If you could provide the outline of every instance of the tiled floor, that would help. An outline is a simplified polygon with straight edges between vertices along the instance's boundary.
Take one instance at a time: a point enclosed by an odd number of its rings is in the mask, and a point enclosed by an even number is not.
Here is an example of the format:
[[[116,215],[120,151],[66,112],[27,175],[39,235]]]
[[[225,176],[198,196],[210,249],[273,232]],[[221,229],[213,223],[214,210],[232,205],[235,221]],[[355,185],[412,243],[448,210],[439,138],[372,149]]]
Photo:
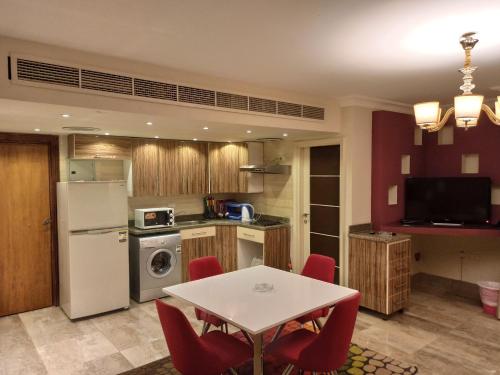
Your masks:
[[[168,353],[153,303],[137,304],[133,303],[129,310],[117,312],[75,322],[69,321],[61,310],[56,307],[0,318],[0,374],[116,374],[166,356]],[[359,314],[353,342],[418,366],[421,374],[479,375],[500,374],[500,321],[482,313],[478,305],[456,297],[414,292],[410,308],[404,314],[396,314],[391,320],[385,321],[374,315],[364,312]],[[195,319],[193,308],[174,299],[165,299],[170,303],[180,306],[199,333],[202,327]]]

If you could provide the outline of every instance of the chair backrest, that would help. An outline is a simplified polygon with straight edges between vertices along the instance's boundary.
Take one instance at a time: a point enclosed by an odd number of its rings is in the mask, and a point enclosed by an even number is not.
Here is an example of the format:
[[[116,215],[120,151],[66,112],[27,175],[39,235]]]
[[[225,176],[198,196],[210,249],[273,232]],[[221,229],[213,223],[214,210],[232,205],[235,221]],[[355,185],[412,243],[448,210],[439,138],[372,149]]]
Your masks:
[[[193,374],[220,374],[225,370],[223,365],[218,357],[212,353],[205,347],[185,316],[178,308],[164,303],[156,299],[156,306],[163,331],[174,367],[183,374],[189,375]]]
[[[333,283],[336,263],[334,258],[318,254],[311,254],[308,258],[304,267],[301,274],[304,276],[310,277],[319,280],[331,283]]]
[[[223,273],[223,270],[218,260],[215,256],[207,256],[192,260],[189,264],[189,278],[191,281],[217,275]]]
[[[316,371],[329,371],[338,369],[346,362],[354,329],[361,296],[359,292],[354,295],[343,300],[337,303],[327,321],[317,336],[307,347],[303,349],[299,357],[299,367],[305,370]]]

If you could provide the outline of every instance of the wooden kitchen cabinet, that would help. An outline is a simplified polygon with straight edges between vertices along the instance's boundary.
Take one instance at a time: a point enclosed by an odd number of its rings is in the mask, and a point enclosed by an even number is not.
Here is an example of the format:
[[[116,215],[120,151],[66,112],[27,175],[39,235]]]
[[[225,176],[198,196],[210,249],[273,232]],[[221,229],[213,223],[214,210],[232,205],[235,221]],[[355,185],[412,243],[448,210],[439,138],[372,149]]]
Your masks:
[[[231,272],[237,270],[237,237],[236,235],[237,227],[233,225],[227,225],[223,226],[216,226],[215,255],[218,259],[225,273],[226,272]]]
[[[182,248],[182,278],[183,282],[189,281],[188,267],[191,260],[206,256],[216,256],[216,230],[214,226],[206,227],[182,230],[180,231],[182,242],[181,244]]]
[[[230,193],[247,192],[247,176],[248,172],[240,172],[239,167],[248,163],[248,147],[246,143],[210,143],[209,148],[210,189],[210,193]]]
[[[72,134],[68,136],[68,157],[71,159],[102,159],[123,160],[127,160],[131,159],[132,153],[132,142],[130,138],[124,137],[119,137],[81,134]]]
[[[180,195],[182,191],[182,176],[181,163],[180,142],[173,140],[159,140],[158,143],[158,190],[159,188],[158,194],[161,196],[165,196]]]
[[[156,140],[146,139],[134,139],[132,143],[132,169],[133,191],[133,196],[154,196],[159,195],[159,159],[158,155],[159,151],[158,143]]]
[[[282,228],[268,229],[264,232],[264,265],[284,270],[289,270],[290,254],[290,231],[288,227],[280,227]]]
[[[184,141],[180,143],[180,164],[182,176],[181,181],[181,194],[204,194],[208,193],[208,143],[202,142],[190,142]]]
[[[349,249],[349,287],[360,291],[362,296],[361,306],[389,315],[408,306],[410,294],[411,239],[404,236],[388,241],[378,238],[370,239],[370,236],[361,236],[351,235]]]

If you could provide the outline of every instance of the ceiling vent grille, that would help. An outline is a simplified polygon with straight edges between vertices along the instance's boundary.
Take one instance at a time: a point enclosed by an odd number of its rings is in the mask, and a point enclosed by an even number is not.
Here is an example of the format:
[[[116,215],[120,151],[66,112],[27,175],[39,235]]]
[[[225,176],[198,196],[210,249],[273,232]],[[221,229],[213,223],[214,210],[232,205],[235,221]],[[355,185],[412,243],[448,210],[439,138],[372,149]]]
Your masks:
[[[83,69],[81,71],[81,88],[107,92],[128,95],[133,95],[132,84],[132,78],[130,77],[107,73]]]
[[[51,60],[39,61],[30,57],[10,56],[10,67],[13,72],[11,80],[16,83],[40,87],[42,85],[55,85],[66,90],[90,90],[94,92],[99,92],[103,95],[123,95],[141,100],[156,100],[205,106],[275,115],[318,120],[324,120],[325,112],[324,108],[263,98],[254,97],[187,86],[164,82],[132,77],[131,76],[60,64]]]
[[[255,112],[260,112],[265,113],[276,114],[276,101],[274,100],[259,98],[254,97],[250,97],[249,100],[249,110]]]
[[[248,97],[246,96],[221,92],[217,92],[216,97],[217,104],[216,102],[217,107],[220,107],[248,111]]]
[[[215,106],[215,91],[185,86],[178,86],[179,96],[179,101],[181,102],[193,104],[211,106]]]
[[[317,107],[311,106],[303,105],[303,112],[302,117],[312,119],[320,120],[324,120],[324,112],[325,112],[324,108]]]
[[[177,86],[173,84],[135,78],[134,81],[134,95],[142,97],[167,100],[172,101],[177,101]]]
[[[17,76],[19,80],[23,80],[65,86],[74,87],[79,88],[79,69],[60,65],[45,63],[22,59],[17,59]]]
[[[302,117],[302,105],[293,103],[283,102],[280,101],[276,104],[278,104],[277,110],[277,114],[282,115],[298,117]]]

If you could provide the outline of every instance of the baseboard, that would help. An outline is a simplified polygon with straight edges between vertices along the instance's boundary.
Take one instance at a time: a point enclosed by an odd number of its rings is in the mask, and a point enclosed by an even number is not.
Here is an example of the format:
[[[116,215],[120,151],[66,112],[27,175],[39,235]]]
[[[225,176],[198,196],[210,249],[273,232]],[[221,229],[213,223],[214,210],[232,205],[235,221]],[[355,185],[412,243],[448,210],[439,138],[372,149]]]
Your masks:
[[[451,279],[435,275],[424,273],[418,273],[412,276],[412,289],[415,290],[439,295],[446,294],[450,294],[480,302],[478,287],[476,284],[464,281]]]

